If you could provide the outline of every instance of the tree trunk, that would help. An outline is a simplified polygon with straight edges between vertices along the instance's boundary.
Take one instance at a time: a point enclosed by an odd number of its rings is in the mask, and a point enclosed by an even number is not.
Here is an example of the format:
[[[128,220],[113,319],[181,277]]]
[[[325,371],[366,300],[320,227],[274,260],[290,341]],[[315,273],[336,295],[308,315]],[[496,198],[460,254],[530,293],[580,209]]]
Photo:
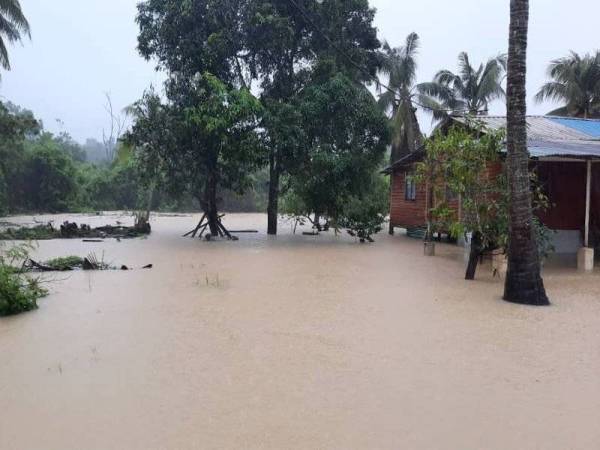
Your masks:
[[[270,155],[269,162],[270,176],[269,183],[268,214],[268,235],[277,235],[278,229],[278,217],[279,195],[280,173],[275,152],[273,149]]]
[[[481,244],[481,237],[479,233],[473,233],[471,240],[471,245],[469,259],[465,277],[466,280],[474,280],[475,278],[477,266],[483,250]]]
[[[146,212],[146,216],[149,220],[153,206],[155,197],[156,188],[156,184],[154,183],[153,182],[149,189],[148,195],[148,199]]]
[[[504,300],[511,302],[530,305],[545,305],[549,304],[540,272],[541,268],[533,223],[532,200],[529,171],[529,156],[527,144],[526,107],[526,65],[529,11],[529,0],[511,0],[510,7],[511,16],[510,27],[508,68],[507,77],[507,144],[508,154],[507,158],[510,201],[509,212],[510,216],[509,225],[508,270],[505,283]]]
[[[220,235],[220,230],[218,222],[219,220],[217,200],[217,184],[215,176],[213,174],[209,174],[207,178],[205,192],[204,210],[208,223],[210,234],[215,237]]]

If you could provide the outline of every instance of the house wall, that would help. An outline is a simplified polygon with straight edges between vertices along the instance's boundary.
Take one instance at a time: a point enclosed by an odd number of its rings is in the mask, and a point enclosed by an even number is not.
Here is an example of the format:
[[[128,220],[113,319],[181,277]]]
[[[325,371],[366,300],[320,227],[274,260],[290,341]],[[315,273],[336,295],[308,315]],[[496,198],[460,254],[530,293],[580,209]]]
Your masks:
[[[424,185],[420,183],[416,186],[416,201],[406,200],[405,193],[406,171],[399,170],[392,174],[391,188],[390,217],[391,222],[394,227],[399,227],[406,228],[422,226],[426,224],[426,210],[427,194]]]
[[[562,231],[564,236],[568,237],[570,242],[575,240],[577,232],[582,235],[585,221],[586,179],[586,162],[537,162],[531,165],[536,168],[539,180],[549,198],[550,207],[546,212],[538,211],[538,216],[545,225],[551,229]],[[394,227],[411,227],[422,226],[426,224],[426,190],[422,184],[417,185],[416,201],[405,200],[405,189],[406,169],[399,169],[392,176],[391,203],[391,220]],[[600,162],[593,164],[591,214],[591,236],[594,243],[600,246]],[[489,166],[487,173],[487,177],[495,177],[502,173],[503,164],[499,162]],[[457,212],[459,207],[457,200],[450,204]]]
[[[586,201],[586,183],[587,171],[585,162],[539,162],[534,165],[538,175],[538,179],[550,201],[550,207],[545,211],[538,212],[538,216],[547,227],[556,230],[568,230],[572,231],[583,230],[585,221]]]
[[[393,227],[402,227],[402,228],[422,226],[426,225],[427,219],[427,194],[424,184],[417,184],[417,193],[415,201],[406,200],[405,194],[406,180],[407,173],[406,169],[398,169],[392,176],[391,199],[391,207],[390,216]],[[502,163],[498,162],[489,166],[486,175],[489,177],[497,177],[502,171]],[[459,209],[459,199],[449,200],[449,207],[458,213]]]

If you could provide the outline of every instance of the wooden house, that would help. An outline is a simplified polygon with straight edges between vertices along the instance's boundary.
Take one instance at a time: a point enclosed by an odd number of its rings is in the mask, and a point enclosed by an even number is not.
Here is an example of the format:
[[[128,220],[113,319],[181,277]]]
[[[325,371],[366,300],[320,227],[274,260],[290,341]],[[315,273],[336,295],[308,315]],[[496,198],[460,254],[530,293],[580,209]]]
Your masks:
[[[600,120],[581,119],[544,116],[531,116],[527,118],[528,124],[528,146],[531,157],[531,163],[550,201],[550,208],[539,216],[546,226],[555,231],[554,246],[558,254],[578,254],[579,267],[585,270],[593,270],[594,248],[600,248]],[[415,166],[425,155],[422,149],[402,157],[385,170],[391,177],[391,202],[390,219],[392,228],[416,228],[426,225],[427,210],[427,191],[424,186],[410,180],[410,176]],[[506,117],[478,117],[488,129],[499,129],[506,127]],[[456,117],[453,122],[465,125],[467,121]],[[489,170],[499,172],[500,167]],[[461,208],[457,199],[456,209]]]

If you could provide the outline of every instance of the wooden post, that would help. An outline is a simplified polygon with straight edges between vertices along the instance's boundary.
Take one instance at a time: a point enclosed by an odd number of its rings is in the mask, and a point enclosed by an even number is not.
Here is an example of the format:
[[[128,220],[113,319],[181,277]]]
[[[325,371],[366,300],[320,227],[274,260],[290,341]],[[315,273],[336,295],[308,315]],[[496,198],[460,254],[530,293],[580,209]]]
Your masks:
[[[586,205],[585,228],[585,240],[584,245],[587,249],[589,246],[590,217],[591,199],[591,189],[592,167],[592,161],[588,159],[587,164],[586,197]]]

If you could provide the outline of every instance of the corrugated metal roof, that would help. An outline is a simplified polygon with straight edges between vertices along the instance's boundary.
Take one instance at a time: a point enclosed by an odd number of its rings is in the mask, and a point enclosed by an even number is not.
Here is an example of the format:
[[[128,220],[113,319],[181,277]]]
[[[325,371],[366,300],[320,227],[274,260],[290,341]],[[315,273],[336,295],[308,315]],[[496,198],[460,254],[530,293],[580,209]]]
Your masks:
[[[579,131],[585,134],[594,138],[600,139],[600,120],[596,120],[576,119],[572,118],[550,117],[549,120]]]
[[[600,158],[600,120],[565,118],[546,116],[527,116],[529,149],[531,156],[536,158],[558,156],[589,158]],[[475,119],[491,129],[500,129],[506,127],[506,117],[500,116],[486,116]],[[466,123],[470,120],[463,118],[455,118],[462,123]]]

